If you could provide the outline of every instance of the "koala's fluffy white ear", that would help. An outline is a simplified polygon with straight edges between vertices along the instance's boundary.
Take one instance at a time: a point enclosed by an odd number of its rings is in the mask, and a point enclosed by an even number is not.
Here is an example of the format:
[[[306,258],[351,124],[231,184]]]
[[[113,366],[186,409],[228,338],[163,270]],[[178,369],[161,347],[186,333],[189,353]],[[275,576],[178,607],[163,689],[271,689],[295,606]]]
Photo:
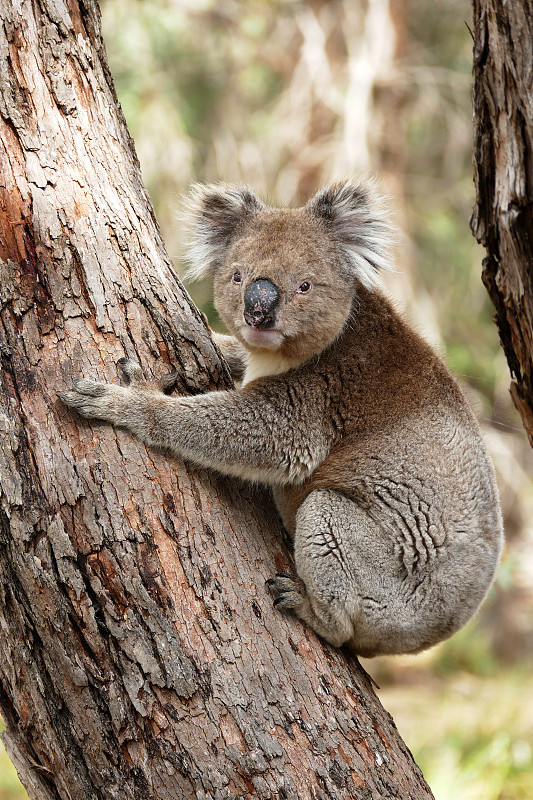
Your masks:
[[[368,289],[379,283],[378,274],[380,270],[394,270],[388,253],[394,237],[394,229],[389,220],[390,214],[385,201],[376,197],[373,181],[369,180],[359,182],[347,180],[326,187],[318,192],[305,206],[305,211],[313,217],[321,220],[338,246],[340,254],[347,269],[359,279]]]
[[[259,212],[265,206],[248,186],[239,187],[222,184],[212,184],[208,185],[196,184],[191,189],[183,217],[188,230],[188,241],[186,245],[185,257],[189,264],[186,276],[189,280],[197,280],[212,275],[225,254],[238,228],[246,219]]]

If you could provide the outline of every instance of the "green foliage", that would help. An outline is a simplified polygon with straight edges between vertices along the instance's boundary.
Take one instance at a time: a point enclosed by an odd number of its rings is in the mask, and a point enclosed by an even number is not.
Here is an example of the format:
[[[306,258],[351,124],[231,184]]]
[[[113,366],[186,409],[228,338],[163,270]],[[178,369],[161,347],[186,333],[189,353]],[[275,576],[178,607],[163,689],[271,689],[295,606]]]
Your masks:
[[[471,157],[471,98],[472,42],[465,18],[468,10],[462,0],[450,0],[428,3],[423,0],[409,0],[406,21],[410,52],[409,73],[412,77],[405,117],[407,148],[405,178],[409,204],[411,234],[416,245],[416,271],[419,284],[435,302],[434,306],[450,366],[457,375],[476,389],[486,403],[488,417],[495,400],[499,368],[499,341],[492,321],[493,309],[480,281],[480,265],[484,254],[470,233],[469,221],[474,203]]]
[[[438,654],[433,665],[434,673],[442,677],[453,676],[460,671],[477,677],[491,677],[496,675],[500,666],[493,651],[490,633],[475,623],[468,625],[443,644],[438,650]]]
[[[529,671],[514,669],[502,670],[490,677],[475,676],[459,671],[447,676],[437,687],[422,677],[419,684],[409,692],[397,686],[380,692],[381,701],[393,715],[401,735],[405,738],[435,795],[436,800],[529,800],[533,795],[533,701],[531,696]]]
[[[500,347],[492,320],[494,312],[487,294],[482,289],[478,273],[471,268],[474,263],[480,264],[483,253],[471,235],[464,236],[467,229],[466,200],[467,194],[465,189],[464,203],[456,204],[449,198],[438,198],[432,201],[425,197],[415,200],[411,206],[417,227],[418,267],[420,283],[434,300],[445,345],[447,363],[463,381],[470,384],[487,399],[490,408],[493,404],[499,373],[499,361]],[[461,182],[454,186],[454,192],[461,193]]]
[[[142,165],[143,177],[155,207],[171,254],[175,254],[180,247],[175,218],[178,194],[193,180],[213,180],[213,160],[219,158],[215,142],[218,132],[226,131],[229,138],[238,141],[248,129],[258,137],[268,124],[270,105],[279,93],[281,82],[280,67],[261,55],[275,19],[276,3],[258,3],[242,9],[232,4],[200,3],[195,6],[145,0],[106,0],[102,5],[104,35],[107,42],[110,65],[118,95]],[[280,2],[280,14],[286,5]]]

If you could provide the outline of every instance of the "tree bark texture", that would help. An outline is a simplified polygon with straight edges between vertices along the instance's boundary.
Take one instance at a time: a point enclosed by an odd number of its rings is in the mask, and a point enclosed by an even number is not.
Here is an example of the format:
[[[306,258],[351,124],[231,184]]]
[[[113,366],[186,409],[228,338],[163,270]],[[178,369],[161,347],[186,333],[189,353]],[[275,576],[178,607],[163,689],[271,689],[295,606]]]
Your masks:
[[[483,262],[483,279],[496,310],[496,320],[501,340],[514,380],[511,385],[512,399],[521,415],[530,443],[533,447],[533,1],[507,2],[500,0],[474,0],[474,116],[475,124],[474,159],[477,200],[472,221],[473,234],[486,248],[487,254]]]
[[[276,569],[290,568],[290,557],[267,495],[181,464],[143,446],[127,433],[77,418],[55,399],[78,375],[117,381],[116,360],[125,355],[140,362],[148,376],[179,369],[181,393],[229,387],[229,374],[211,343],[202,319],[183,291],[165,252],[109,75],[95,2],[1,0],[0,131],[2,214],[0,221],[0,604],[0,709],[7,726],[4,741],[30,796],[39,800],[109,798],[288,798],[432,798],[431,793],[358,662],[324,644],[298,622],[274,611],[263,581]]]

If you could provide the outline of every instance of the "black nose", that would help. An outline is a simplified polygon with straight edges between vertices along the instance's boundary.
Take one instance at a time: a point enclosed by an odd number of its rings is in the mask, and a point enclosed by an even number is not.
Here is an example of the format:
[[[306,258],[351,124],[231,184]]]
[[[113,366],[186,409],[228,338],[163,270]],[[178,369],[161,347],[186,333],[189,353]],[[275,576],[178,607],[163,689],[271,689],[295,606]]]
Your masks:
[[[278,288],[267,279],[258,279],[249,285],[244,292],[244,319],[249,326],[260,329],[266,329],[272,327],[275,323],[275,310],[280,298],[280,294]]]

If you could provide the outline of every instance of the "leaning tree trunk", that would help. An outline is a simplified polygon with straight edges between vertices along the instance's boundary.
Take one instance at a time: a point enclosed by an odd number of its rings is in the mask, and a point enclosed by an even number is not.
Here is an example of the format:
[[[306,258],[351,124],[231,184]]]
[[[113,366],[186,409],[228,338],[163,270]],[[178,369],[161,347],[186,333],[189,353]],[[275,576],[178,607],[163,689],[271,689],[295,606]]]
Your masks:
[[[511,385],[511,395],[520,414],[531,445],[533,445],[533,0],[510,2],[503,0],[474,0],[474,62],[475,176],[477,202],[472,221],[474,236],[486,247],[487,253],[483,263],[483,279],[496,310],[496,318],[501,340],[514,380]]]
[[[182,393],[229,386],[228,373],[212,346],[201,318],[184,293],[166,256],[108,72],[95,2],[54,1],[1,0],[0,91],[3,212],[0,224],[0,354],[2,362],[0,405],[0,708],[8,728],[3,739],[29,793],[34,800],[105,798],[376,798],[431,798],[431,793],[358,664],[325,645],[297,621],[274,612],[263,583],[273,570],[291,565],[267,497],[149,451],[127,433],[76,418],[55,399],[77,375],[116,380],[115,361],[124,354],[139,361],[150,375],[179,369]]]

